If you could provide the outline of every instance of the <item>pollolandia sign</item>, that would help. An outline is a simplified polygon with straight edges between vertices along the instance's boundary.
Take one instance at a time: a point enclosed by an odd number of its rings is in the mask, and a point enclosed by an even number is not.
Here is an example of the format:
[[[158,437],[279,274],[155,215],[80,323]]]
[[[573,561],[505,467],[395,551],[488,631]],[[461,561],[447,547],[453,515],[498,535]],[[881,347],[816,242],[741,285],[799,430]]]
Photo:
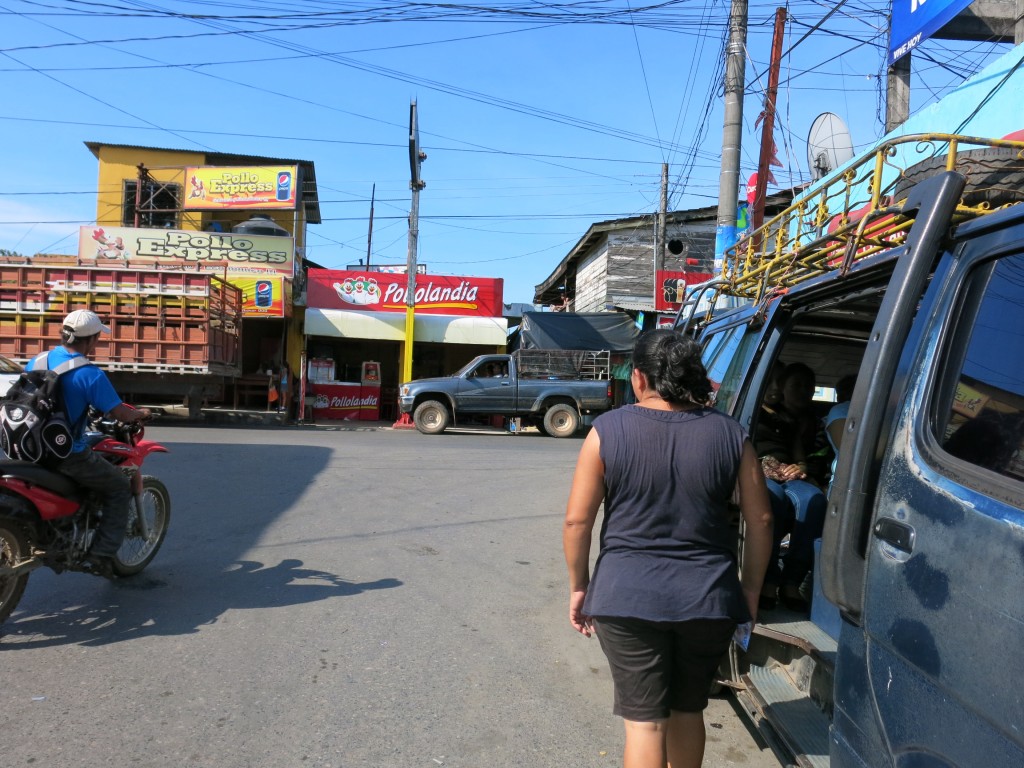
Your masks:
[[[362,270],[332,270],[310,269],[308,273],[307,292],[307,307],[319,309],[338,309],[383,312],[402,312],[406,311],[407,276]],[[503,281],[499,278],[418,275],[416,279],[415,298],[415,311],[419,313],[447,315],[471,315],[487,317],[501,317]]]
[[[268,209],[295,209],[297,196],[297,166],[237,167],[205,166],[186,168],[185,200],[182,206],[187,210]]]
[[[130,267],[151,266],[244,274],[273,273],[292,278],[294,270],[294,245],[291,237],[279,237],[191,231],[95,226],[80,227],[78,255],[80,261],[106,267]]]

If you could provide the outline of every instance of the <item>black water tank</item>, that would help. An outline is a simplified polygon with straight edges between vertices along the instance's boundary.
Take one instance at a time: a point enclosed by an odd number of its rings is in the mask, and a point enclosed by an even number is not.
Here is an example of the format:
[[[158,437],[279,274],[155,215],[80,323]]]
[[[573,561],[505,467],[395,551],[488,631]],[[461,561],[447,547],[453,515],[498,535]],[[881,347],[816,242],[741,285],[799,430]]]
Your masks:
[[[237,234],[253,235],[276,236],[291,236],[290,232],[273,221],[268,215],[262,214],[253,214],[249,220],[236,224],[232,229],[232,233]]]

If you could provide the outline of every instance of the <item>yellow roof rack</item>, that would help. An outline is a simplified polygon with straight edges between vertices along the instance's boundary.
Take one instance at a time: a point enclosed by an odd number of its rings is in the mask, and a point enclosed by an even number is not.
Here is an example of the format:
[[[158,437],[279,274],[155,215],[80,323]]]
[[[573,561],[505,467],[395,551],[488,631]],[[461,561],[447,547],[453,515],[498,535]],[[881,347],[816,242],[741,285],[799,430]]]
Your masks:
[[[944,170],[955,170],[967,176],[968,186],[957,210],[954,224],[1024,199],[1024,184],[999,187],[999,174],[1017,174],[1024,180],[1024,141],[1017,141],[942,134],[914,134],[888,140],[856,159],[835,175],[819,181],[784,210],[755,231],[744,236],[725,255],[718,295],[727,295],[760,301],[763,297],[834,270],[848,270],[852,262],[903,243],[912,221],[899,213],[910,187],[925,177]]]

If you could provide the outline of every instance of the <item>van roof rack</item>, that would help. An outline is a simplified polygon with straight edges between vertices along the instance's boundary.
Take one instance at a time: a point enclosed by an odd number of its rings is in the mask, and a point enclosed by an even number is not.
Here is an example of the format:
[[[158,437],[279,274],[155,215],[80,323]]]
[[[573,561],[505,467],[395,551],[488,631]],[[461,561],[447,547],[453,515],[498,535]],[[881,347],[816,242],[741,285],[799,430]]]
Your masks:
[[[846,273],[854,262],[903,243],[913,219],[902,215],[902,205],[910,188],[924,177],[946,170],[955,170],[967,176],[968,188],[955,213],[954,224],[1024,200],[1019,182],[999,187],[999,174],[1024,175],[1024,142],[949,134],[913,134],[887,140],[856,159],[840,171],[817,182],[785,209],[758,229],[742,237],[736,245],[725,252],[720,284],[710,305],[713,309],[719,296],[729,296],[761,302],[765,297],[814,277],[836,270]]]

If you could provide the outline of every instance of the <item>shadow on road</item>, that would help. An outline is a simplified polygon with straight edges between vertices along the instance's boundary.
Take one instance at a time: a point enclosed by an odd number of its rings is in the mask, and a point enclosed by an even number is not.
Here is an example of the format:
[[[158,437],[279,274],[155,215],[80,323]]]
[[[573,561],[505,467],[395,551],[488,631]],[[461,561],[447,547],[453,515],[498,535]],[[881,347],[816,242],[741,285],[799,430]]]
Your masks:
[[[37,648],[66,644],[98,646],[141,637],[197,633],[203,625],[215,624],[226,611],[278,608],[355,595],[368,590],[385,589],[401,586],[401,581],[389,578],[360,583],[347,581],[333,574],[304,568],[301,560],[287,559],[269,567],[255,561],[240,561],[219,574],[197,575],[185,581],[169,580],[144,573],[137,577],[108,583],[105,591],[88,604],[71,606],[45,614],[25,617],[4,627],[3,649]]]
[[[285,559],[273,566],[248,559],[267,531],[285,512],[299,505],[321,472],[329,471],[333,450],[324,447],[259,443],[205,443],[162,441],[172,452],[147,463],[146,470],[164,481],[171,495],[171,524],[165,544],[149,568],[137,577],[110,582],[82,574],[57,575],[44,569],[33,573],[21,604],[0,629],[0,649],[81,643],[100,645],[137,637],[196,633],[201,626],[216,623],[226,610],[283,607],[357,594],[365,590],[401,587],[401,581],[386,578],[364,583],[350,582],[336,574],[303,568],[301,560]]]

